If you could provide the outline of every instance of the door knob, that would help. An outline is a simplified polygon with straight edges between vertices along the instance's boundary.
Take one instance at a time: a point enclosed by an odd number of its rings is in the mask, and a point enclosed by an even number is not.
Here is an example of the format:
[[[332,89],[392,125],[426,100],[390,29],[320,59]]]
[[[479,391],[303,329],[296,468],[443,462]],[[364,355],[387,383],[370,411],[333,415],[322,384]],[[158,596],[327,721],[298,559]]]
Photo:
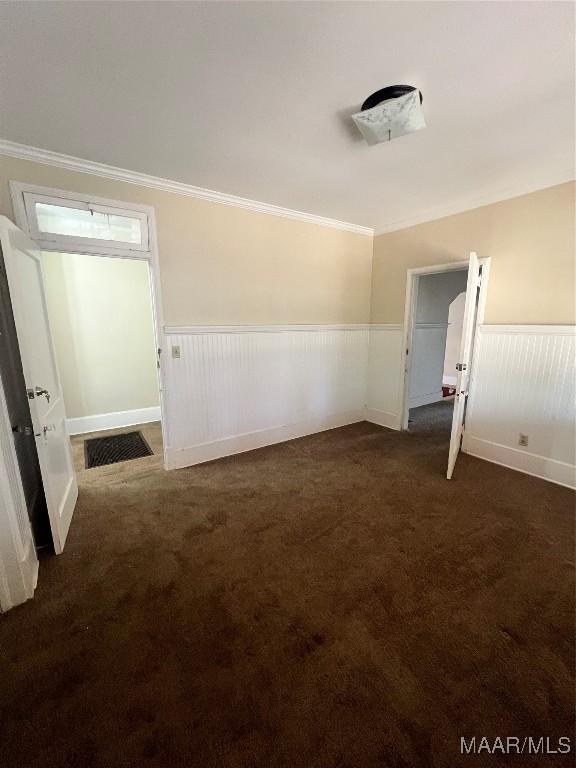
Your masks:
[[[35,395],[38,397],[42,395],[46,397],[48,404],[50,401],[50,393],[46,389],[36,386],[35,389]]]

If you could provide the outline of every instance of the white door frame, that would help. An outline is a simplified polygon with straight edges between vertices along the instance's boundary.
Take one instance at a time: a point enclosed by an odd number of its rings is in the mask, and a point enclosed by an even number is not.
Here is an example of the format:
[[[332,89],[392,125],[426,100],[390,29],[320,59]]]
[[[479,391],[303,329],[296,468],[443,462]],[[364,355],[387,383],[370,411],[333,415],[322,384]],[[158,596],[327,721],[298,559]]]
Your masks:
[[[401,414],[401,430],[408,430],[409,408],[409,388],[412,363],[412,353],[419,280],[424,275],[443,273],[454,271],[468,270],[469,262],[467,260],[423,267],[407,269],[405,312],[403,330],[402,359],[403,380]],[[476,325],[473,343],[473,350],[475,345],[478,326],[483,323],[487,291],[490,257],[479,258],[479,263],[482,268],[482,276]]]
[[[157,370],[162,434],[164,467],[167,468],[167,454],[169,443],[168,423],[166,417],[166,377],[161,357],[164,346],[164,323],[160,285],[160,277],[155,210],[150,206],[121,201],[14,181],[10,181],[10,187],[16,224],[38,243],[38,247],[44,251],[102,256],[126,259],[145,260],[148,264],[150,279],[152,309],[157,361]],[[148,249],[143,251],[141,247],[128,248],[120,243],[117,248],[111,243],[101,245],[78,238],[72,243],[70,237],[64,236],[61,242],[53,236],[46,240],[40,239],[35,231],[35,223],[31,222],[28,215],[27,198],[31,195],[62,199],[75,202],[92,203],[109,208],[119,209],[125,215],[131,212],[146,216],[148,223]]]
[[[0,611],[4,612],[32,597],[37,583],[39,563],[34,545],[33,536],[20,475],[3,385],[0,380],[0,508],[2,512],[0,516]]]

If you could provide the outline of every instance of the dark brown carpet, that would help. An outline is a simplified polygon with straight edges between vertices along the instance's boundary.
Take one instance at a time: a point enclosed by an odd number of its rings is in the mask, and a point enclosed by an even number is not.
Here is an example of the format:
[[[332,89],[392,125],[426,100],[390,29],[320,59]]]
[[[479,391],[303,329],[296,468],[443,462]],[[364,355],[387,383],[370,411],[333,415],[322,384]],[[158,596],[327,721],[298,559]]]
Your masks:
[[[363,423],[170,474],[157,469],[83,488],[64,555],[43,560],[36,598],[0,618],[0,765],[13,767],[186,766],[190,768],[401,768],[473,766],[572,766],[573,755],[532,757],[460,756],[460,736],[574,736],[574,495],[566,489],[462,455],[453,482],[445,481],[446,431],[443,405],[416,410],[413,433],[400,434]]]

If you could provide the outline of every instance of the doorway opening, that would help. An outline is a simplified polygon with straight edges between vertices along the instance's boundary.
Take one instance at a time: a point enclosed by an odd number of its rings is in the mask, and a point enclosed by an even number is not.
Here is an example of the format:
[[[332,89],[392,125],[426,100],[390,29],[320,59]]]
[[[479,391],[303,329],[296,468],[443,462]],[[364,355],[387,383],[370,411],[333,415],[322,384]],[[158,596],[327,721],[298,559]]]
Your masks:
[[[88,473],[119,473],[120,464],[151,460],[165,468],[166,435],[163,431],[163,373],[160,367],[162,317],[160,299],[154,212],[149,206],[129,205],[115,201],[13,182],[11,188],[16,219],[21,231],[6,221],[7,272],[22,363],[54,549],[57,554],[63,550],[78,494],[78,479],[82,487]],[[86,469],[84,444],[87,437],[101,440],[96,468]],[[144,445],[151,456],[136,460],[138,444]],[[117,433],[136,432],[136,439],[120,439]],[[106,438],[110,438],[115,449],[107,450]]]
[[[92,463],[89,458],[93,441],[99,440],[104,450],[100,452],[100,467],[138,458],[133,449],[122,451],[122,444],[130,449],[130,443],[118,436],[134,433],[149,446],[158,464],[163,453],[155,334],[151,298],[150,269],[146,260],[96,255],[42,251],[42,263],[48,313],[65,405],[67,430],[71,439],[73,460],[80,485]]]
[[[460,449],[471,376],[474,344],[477,326],[483,319],[489,263],[488,259],[479,260],[475,253],[471,253],[469,261],[408,270],[407,279],[404,342],[405,360],[402,417],[402,429],[422,433],[444,434],[446,439],[448,464],[447,477],[451,478],[457,456]]]
[[[452,364],[450,358],[454,357],[454,373],[459,354],[463,315],[450,325],[450,308],[459,296],[465,297],[467,278],[467,269],[420,275],[416,284],[410,372],[408,394],[408,429],[416,422],[434,415],[434,424],[438,430],[444,425],[449,434],[452,415],[452,403],[457,377],[451,378],[452,370],[446,368]]]

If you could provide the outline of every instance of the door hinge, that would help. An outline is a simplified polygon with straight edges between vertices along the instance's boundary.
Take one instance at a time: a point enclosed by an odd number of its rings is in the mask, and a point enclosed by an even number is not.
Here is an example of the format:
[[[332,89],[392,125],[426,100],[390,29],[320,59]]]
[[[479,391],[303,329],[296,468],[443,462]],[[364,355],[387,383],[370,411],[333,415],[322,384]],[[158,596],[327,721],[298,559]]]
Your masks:
[[[21,434],[29,436],[34,434],[32,427],[27,426],[14,425],[16,426],[12,426],[12,434]]]
[[[466,371],[467,369],[467,364],[465,363],[457,363],[456,366],[456,370],[459,371]]]

